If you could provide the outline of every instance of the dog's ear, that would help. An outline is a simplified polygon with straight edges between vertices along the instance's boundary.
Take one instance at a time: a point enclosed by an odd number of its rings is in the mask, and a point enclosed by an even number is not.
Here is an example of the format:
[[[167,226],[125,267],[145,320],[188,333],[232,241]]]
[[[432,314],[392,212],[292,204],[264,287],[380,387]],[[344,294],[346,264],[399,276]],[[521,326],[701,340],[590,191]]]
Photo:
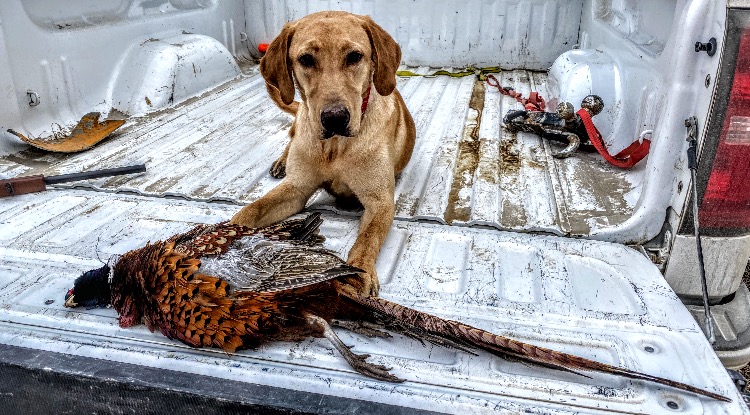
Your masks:
[[[391,36],[368,16],[363,16],[364,22],[364,27],[368,34],[372,45],[374,66],[375,66],[373,80],[377,91],[380,95],[385,96],[391,94],[396,86],[396,72],[401,61],[401,50],[399,46]]]
[[[288,105],[294,101],[295,90],[292,69],[292,63],[288,54],[289,48],[294,32],[294,28],[292,24],[286,23],[280,34],[272,41],[260,63],[260,70],[262,75],[266,81],[268,87],[275,87],[279,92],[282,102]]]

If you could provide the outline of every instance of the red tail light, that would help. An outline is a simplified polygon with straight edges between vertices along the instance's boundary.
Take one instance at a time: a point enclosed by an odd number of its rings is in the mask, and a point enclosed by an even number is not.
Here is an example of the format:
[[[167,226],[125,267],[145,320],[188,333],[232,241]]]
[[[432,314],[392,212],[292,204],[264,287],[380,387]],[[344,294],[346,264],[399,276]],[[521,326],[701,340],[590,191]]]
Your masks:
[[[701,228],[712,228],[718,230],[746,230],[750,233],[750,28],[744,28],[741,33],[734,74],[726,112],[712,168],[699,212]]]

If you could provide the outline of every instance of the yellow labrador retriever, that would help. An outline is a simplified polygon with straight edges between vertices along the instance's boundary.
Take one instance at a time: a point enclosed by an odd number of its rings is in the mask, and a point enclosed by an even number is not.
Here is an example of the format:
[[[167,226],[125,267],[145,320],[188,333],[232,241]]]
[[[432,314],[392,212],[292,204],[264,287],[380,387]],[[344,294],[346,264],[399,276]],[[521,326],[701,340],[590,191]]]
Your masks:
[[[362,293],[377,295],[379,284],[375,268],[376,259],[393,221],[395,176],[404,168],[411,156],[416,136],[414,122],[396,88],[396,72],[401,56],[400,48],[391,36],[369,18],[344,12],[327,11],[313,14],[286,25],[269,47],[259,66],[272,98],[288,113],[296,109],[296,117],[290,134],[292,138],[282,157],[273,165],[285,171],[286,175],[280,184],[266,195],[242,209],[232,218],[231,222],[253,227],[266,226],[299,212],[317,189],[323,188],[339,199],[358,201],[364,208],[357,238],[348,255],[348,263],[367,271],[349,283]],[[295,83],[300,92],[301,103],[294,102]]]

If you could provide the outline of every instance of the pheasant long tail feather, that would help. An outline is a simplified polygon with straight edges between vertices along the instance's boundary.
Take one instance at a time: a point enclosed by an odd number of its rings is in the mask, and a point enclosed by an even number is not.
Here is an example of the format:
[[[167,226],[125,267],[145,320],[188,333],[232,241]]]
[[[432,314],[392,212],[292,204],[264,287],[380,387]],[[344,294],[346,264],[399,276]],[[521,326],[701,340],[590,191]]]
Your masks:
[[[346,291],[341,294],[357,303],[379,314],[393,318],[403,324],[411,325],[434,335],[447,338],[455,342],[472,345],[478,348],[504,357],[509,356],[550,367],[571,370],[595,371],[617,375],[633,379],[649,381],[694,393],[700,395],[727,402],[732,401],[725,396],[683,383],[614,366],[518,341],[458,322],[442,318],[406,307],[380,298],[360,296],[352,292]]]

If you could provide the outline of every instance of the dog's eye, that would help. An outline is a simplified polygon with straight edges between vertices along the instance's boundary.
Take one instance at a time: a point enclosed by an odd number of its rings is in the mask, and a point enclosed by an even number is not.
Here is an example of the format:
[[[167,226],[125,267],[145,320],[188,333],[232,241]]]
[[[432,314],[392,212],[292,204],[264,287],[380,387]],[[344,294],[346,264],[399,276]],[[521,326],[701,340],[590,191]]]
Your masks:
[[[353,52],[348,53],[346,57],[346,64],[348,65],[352,65],[356,64],[361,61],[361,60],[363,56],[360,52],[353,51]]]
[[[309,68],[314,67],[315,65],[315,61],[314,57],[310,54],[303,54],[298,58],[298,62],[303,66]]]

